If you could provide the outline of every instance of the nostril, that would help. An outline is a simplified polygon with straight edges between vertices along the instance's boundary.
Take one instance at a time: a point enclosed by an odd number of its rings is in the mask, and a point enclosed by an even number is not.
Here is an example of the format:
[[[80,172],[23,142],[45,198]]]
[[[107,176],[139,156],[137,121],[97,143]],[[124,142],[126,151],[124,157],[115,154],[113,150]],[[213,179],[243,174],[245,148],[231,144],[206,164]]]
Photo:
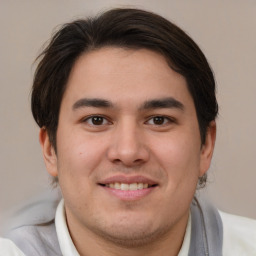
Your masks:
[[[139,166],[146,162],[146,161],[142,159],[138,159],[134,160],[126,158],[122,158],[124,159],[116,159],[112,160],[112,164],[113,163],[117,165],[120,165],[121,167],[121,165],[126,167],[130,167]]]
[[[131,138],[131,142],[125,135],[120,138],[116,139],[113,143],[109,148],[107,154],[108,159],[113,163],[117,164],[121,163],[126,166],[130,166],[139,165],[149,160],[149,151],[145,146],[145,145],[138,140],[134,138]],[[127,138],[122,138],[125,137]]]
[[[116,164],[122,164],[122,161],[119,159],[114,159],[112,162]]]

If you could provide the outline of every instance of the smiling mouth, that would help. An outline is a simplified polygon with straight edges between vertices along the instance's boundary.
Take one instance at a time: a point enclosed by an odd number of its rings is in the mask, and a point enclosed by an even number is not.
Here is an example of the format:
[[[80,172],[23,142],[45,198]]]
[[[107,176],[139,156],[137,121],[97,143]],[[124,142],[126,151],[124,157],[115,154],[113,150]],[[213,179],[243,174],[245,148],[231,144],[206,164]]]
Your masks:
[[[99,184],[99,185],[110,188],[118,190],[126,191],[130,191],[141,190],[157,186],[157,184],[149,185],[151,184],[145,183],[133,183],[127,184],[129,183],[124,183],[114,182],[116,183]]]

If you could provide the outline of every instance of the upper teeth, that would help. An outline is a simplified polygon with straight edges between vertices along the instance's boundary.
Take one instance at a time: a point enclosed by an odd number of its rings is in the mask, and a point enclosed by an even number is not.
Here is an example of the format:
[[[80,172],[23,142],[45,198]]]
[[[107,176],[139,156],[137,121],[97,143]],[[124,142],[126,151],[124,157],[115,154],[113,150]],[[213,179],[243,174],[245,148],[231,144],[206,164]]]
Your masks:
[[[134,183],[130,184],[124,183],[119,183],[118,182],[114,183],[106,184],[106,186],[112,188],[122,190],[137,190],[141,189],[148,188],[149,185],[148,184],[140,183]]]

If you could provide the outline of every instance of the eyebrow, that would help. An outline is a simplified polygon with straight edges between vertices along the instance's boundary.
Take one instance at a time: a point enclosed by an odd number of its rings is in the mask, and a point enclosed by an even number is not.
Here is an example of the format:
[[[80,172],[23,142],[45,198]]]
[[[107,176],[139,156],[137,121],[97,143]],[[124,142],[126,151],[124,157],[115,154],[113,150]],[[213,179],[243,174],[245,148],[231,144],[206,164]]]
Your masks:
[[[143,103],[139,110],[157,109],[164,108],[176,108],[182,110],[184,109],[184,105],[179,101],[171,97],[166,98],[156,99],[149,100]],[[80,108],[86,107],[105,108],[112,108],[115,106],[109,101],[104,99],[94,98],[91,99],[87,98],[82,98],[75,102],[72,107],[73,110],[76,110]]]
[[[168,108],[176,108],[182,110],[184,110],[184,105],[179,101],[171,97],[167,97],[169,98],[156,99],[150,100],[145,102],[140,108],[140,110],[146,109],[151,109]]]
[[[76,110],[80,108],[87,107],[104,108],[108,108],[113,107],[113,105],[112,103],[108,101],[103,99],[93,98],[92,99],[86,98],[82,98],[74,103],[72,107],[73,110]]]

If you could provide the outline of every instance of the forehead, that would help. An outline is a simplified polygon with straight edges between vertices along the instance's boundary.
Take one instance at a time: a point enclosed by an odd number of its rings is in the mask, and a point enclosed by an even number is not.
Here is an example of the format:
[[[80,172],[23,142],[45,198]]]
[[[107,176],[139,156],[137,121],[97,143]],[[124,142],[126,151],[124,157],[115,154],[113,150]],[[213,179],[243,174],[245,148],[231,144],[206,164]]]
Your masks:
[[[109,47],[91,51],[79,57],[74,66],[70,74],[66,90],[64,94],[63,101],[67,99],[74,102],[82,97],[93,98],[111,98],[117,102],[125,99],[128,102],[135,103],[135,102],[149,99],[153,97],[160,98],[171,96],[184,101],[192,99],[188,91],[186,81],[184,77],[171,69],[166,60],[163,56],[155,52],[145,49],[137,50]]]

